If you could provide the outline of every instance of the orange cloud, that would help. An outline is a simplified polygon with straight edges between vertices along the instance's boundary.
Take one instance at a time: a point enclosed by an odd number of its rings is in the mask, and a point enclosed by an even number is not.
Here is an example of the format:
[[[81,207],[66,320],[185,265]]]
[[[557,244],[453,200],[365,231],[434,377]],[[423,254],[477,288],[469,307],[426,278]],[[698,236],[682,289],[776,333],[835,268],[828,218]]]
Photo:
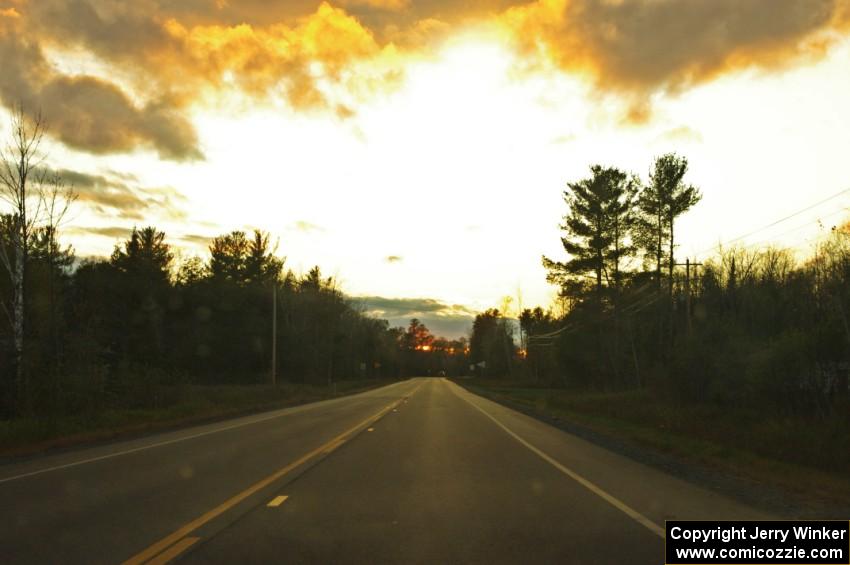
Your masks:
[[[850,0],[447,0],[335,0],[319,3],[315,0],[183,0],[179,3],[168,0],[0,0],[0,52],[5,68],[0,75],[0,100],[7,106],[21,100],[43,105],[46,116],[57,124],[56,136],[70,146],[98,153],[148,148],[171,160],[201,158],[195,131],[184,113],[211,94],[235,89],[252,98],[281,97],[296,109],[330,111],[345,119],[356,114],[356,102],[379,90],[396,87],[404,78],[404,62],[413,56],[432,53],[442,39],[473,24],[495,24],[527,60],[545,64],[564,72],[584,76],[602,92],[612,93],[628,102],[627,120],[637,122],[651,119],[650,93],[660,91],[672,93],[747,67],[768,70],[821,57],[850,24]],[[45,55],[46,49],[85,52],[105,68],[119,70],[120,86],[107,76],[64,76]]]
[[[340,0],[340,4],[344,6],[357,7],[363,7],[372,8],[380,10],[399,11],[409,7],[411,2],[408,0]]]
[[[795,63],[808,57],[820,57],[838,36],[835,32],[846,28],[848,23],[848,0],[601,0],[538,0],[534,3],[506,10],[499,21],[512,35],[517,44],[525,53],[543,57],[564,71],[586,75],[601,89],[625,92],[646,92],[659,89],[673,92],[729,72],[752,67],[769,69]]]
[[[294,26],[279,24],[258,28],[247,24],[233,26],[201,25],[188,28],[172,18],[162,25],[171,40],[168,49],[160,50],[162,72],[171,74],[171,81],[177,81],[179,77],[197,77],[214,87],[226,80],[232,80],[243,90],[253,95],[265,95],[277,90],[283,93],[296,109],[327,106],[326,98],[317,85],[319,77],[337,81],[342,71],[353,62],[374,57],[382,51],[372,33],[351,16],[323,2],[314,14],[302,19]]]

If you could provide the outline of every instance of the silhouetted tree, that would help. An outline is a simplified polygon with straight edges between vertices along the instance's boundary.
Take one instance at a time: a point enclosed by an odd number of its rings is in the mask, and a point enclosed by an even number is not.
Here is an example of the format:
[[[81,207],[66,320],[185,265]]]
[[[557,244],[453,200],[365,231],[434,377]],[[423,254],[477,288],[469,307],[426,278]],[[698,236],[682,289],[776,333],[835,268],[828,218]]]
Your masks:
[[[474,364],[484,362],[486,375],[493,376],[508,376],[511,372],[511,366],[516,354],[516,347],[513,341],[513,334],[501,312],[497,309],[490,309],[475,316],[469,342],[470,350],[470,361]]]
[[[594,279],[597,299],[601,300],[605,283],[619,286],[621,278],[621,260],[632,251],[627,241],[632,224],[634,201],[637,191],[637,183],[621,170],[594,165],[591,169],[592,177],[568,184],[564,199],[569,209],[561,228],[566,234],[560,239],[569,259],[565,262],[554,261],[544,256],[543,263],[548,272],[547,280],[560,286],[563,292],[569,292],[571,288],[580,290],[582,285],[576,285],[576,279],[592,275]]]
[[[11,282],[11,300],[2,302],[3,309],[12,328],[13,340],[16,392],[11,395],[23,402],[25,410],[29,409],[30,392],[24,357],[27,330],[25,321],[27,312],[26,283],[30,247],[38,229],[47,229],[48,238],[52,238],[58,226],[58,222],[72,199],[70,192],[64,190],[60,176],[45,166],[46,157],[42,149],[45,125],[40,114],[27,115],[19,105],[12,113],[9,138],[5,145],[0,146],[0,198],[8,207],[9,213],[4,222],[4,234],[9,245],[0,245],[0,260]]]
[[[672,281],[675,264],[674,250],[675,246],[675,220],[689,210],[701,200],[701,194],[698,188],[684,183],[684,178],[688,168],[688,160],[671,152],[659,157],[654,161],[648,184],[641,193],[638,202],[641,214],[639,234],[638,239],[645,251],[655,262],[656,283],[660,289],[662,268],[666,260],[668,272],[668,280]]]
[[[246,266],[250,244],[245,232],[239,230],[214,238],[209,247],[211,257],[209,267],[210,276],[215,280],[231,282],[237,284],[244,283]]]
[[[110,260],[111,265],[119,275],[117,279],[125,301],[123,308],[129,322],[127,340],[125,344],[129,358],[136,362],[148,364],[152,362],[152,358],[162,354],[165,310],[170,286],[171,269],[173,258],[170,245],[165,242],[165,234],[154,227],[150,226],[140,229],[134,228],[129,238],[121,245],[116,245]]]

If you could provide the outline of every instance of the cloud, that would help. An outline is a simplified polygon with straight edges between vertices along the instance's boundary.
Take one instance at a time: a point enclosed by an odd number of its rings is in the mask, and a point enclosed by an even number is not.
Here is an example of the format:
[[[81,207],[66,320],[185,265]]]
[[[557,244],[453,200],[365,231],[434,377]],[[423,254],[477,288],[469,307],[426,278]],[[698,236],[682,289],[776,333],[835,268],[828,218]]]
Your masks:
[[[375,296],[360,296],[352,298],[361,304],[369,312],[378,313],[382,316],[397,317],[414,317],[425,314],[430,314],[442,317],[451,317],[474,318],[476,312],[468,307],[457,304],[449,304],[433,298],[390,298]]]
[[[567,144],[571,143],[577,139],[577,135],[571,133],[557,136],[552,139],[550,143],[554,145]]]
[[[162,186],[160,187],[141,187],[137,189],[140,193],[144,195],[146,200],[146,207],[149,209],[158,209],[160,216],[173,220],[184,220],[189,216],[183,206],[188,203],[188,198],[173,187],[169,186]]]
[[[238,2],[221,4],[201,1],[175,3],[150,0],[123,3],[110,0],[44,0],[33,7],[34,23],[48,39],[94,52],[99,58],[125,68],[136,67],[137,83],[150,82],[154,93],[164,88],[173,100],[184,102],[202,98],[205,92],[234,87],[250,96],[261,98],[272,95],[281,95],[296,109],[338,109],[319,85],[321,81],[340,82],[342,71],[353,63],[378,57],[382,50],[372,31],[347,12],[328,3],[298,2],[294,3],[273,2],[263,6],[248,1],[243,9]],[[399,0],[356,1],[351,6],[388,7],[401,6]]]
[[[375,296],[360,296],[351,298],[356,303],[361,305],[367,314],[380,318],[387,319],[393,326],[406,326],[411,318],[417,318],[428,326],[432,333],[446,337],[455,338],[468,334],[475,316],[476,312],[472,309],[460,304],[451,304],[432,298],[391,298]]]
[[[126,152],[139,148],[155,149],[163,159],[192,160],[203,159],[194,127],[186,116],[186,107],[203,99],[205,93],[233,87],[252,97],[281,96],[298,110],[328,109],[345,118],[355,115],[350,106],[330,101],[319,82],[341,83],[344,69],[356,61],[376,58],[382,51],[370,30],[344,11],[324,2],[313,12],[301,12],[289,23],[279,21],[263,25],[210,23],[208,15],[218,12],[212,2],[187,2],[181,10],[155,0],[127,3],[104,0],[43,0],[22,5],[23,16],[5,14],[0,22],[0,55],[4,61],[4,75],[0,82],[0,99],[7,108],[22,100],[29,108],[42,107],[52,126],[51,133],[68,146],[94,153]],[[66,52],[70,49],[91,53],[104,67],[121,69],[122,87],[102,77],[62,75],[44,55],[44,45]],[[402,5],[394,0],[381,2],[383,8]],[[375,87],[368,83],[361,90]]]
[[[410,5],[410,0],[339,0],[340,4],[347,7],[365,7],[377,9],[377,10],[398,11],[405,9]]]
[[[198,160],[203,158],[194,128],[176,109],[161,100],[137,108],[122,90],[114,85],[92,77],[54,77],[34,97],[40,107],[46,108],[50,132],[68,146],[94,153],[128,152],[138,147],[154,148],[162,158],[174,160]]]
[[[187,215],[181,206],[186,202],[186,198],[172,187],[147,187],[139,186],[131,175],[116,175],[110,172],[95,174],[66,169],[61,169],[56,171],[67,184],[72,186],[78,197],[80,203],[88,204],[96,211],[104,215],[112,216],[116,213],[123,218],[134,220],[144,220],[148,213],[155,210],[163,217],[174,220],[182,219]]]
[[[72,227],[67,230],[71,233],[80,234],[89,234],[112,238],[125,239],[131,234],[132,230],[131,228],[116,226],[108,226],[104,227]]]
[[[196,234],[186,234],[179,237],[179,240],[205,247],[209,246],[209,245],[215,236],[208,236]]]
[[[748,68],[777,69],[805,60],[819,58],[850,24],[846,0],[607,0],[538,0],[533,3],[512,8],[499,18],[526,54],[542,56],[564,71],[588,76],[598,88],[634,96],[636,108],[630,111],[632,121],[646,119],[646,94],[655,91],[675,92],[712,79],[722,74]]]
[[[126,152],[139,147],[153,148],[163,158],[177,160],[193,160],[202,158],[195,131],[187,119],[165,100],[155,100],[142,105],[135,104],[124,91],[114,84],[91,76],[66,76],[58,73],[46,58],[40,44],[26,33],[27,29],[20,19],[0,15],[0,57],[4,62],[3,71],[0,75],[0,100],[8,108],[22,103],[29,111],[39,108],[43,109],[48,127],[48,133],[70,147],[94,153]]]
[[[433,335],[450,339],[456,339],[462,337],[468,337],[471,331],[473,318],[459,318],[431,317],[426,315],[420,318],[420,321],[427,326]],[[406,326],[410,319],[390,319],[389,321],[392,326]]]
[[[138,194],[122,181],[117,179],[104,176],[64,169],[56,171],[65,182],[72,186],[77,195],[80,202],[91,205],[94,209],[104,214],[109,214],[107,208],[117,212],[122,217],[130,219],[143,219],[141,213],[147,206],[145,199]]]
[[[127,152],[140,149],[156,151],[163,159],[195,160],[204,158],[190,115],[194,106],[216,101],[221,92],[237,92],[253,100],[282,99],[298,111],[325,111],[346,119],[356,115],[357,103],[376,93],[397,88],[405,78],[405,60],[431,53],[450,33],[461,33],[475,26],[493,26],[505,32],[522,55],[532,61],[543,61],[562,72],[586,76],[598,89],[627,100],[629,121],[646,121],[652,116],[651,95],[657,92],[674,93],[731,72],[747,69],[774,70],[820,57],[849,29],[850,11],[848,0],[426,0],[337,0],[333,3],[310,0],[184,0],[180,2],[161,0],[31,0],[0,0],[0,101],[7,107],[19,101],[43,109],[57,138],[71,147],[94,153]],[[51,58],[58,53],[94,61],[99,76],[63,74]]]
[[[1,101],[7,106],[21,98],[43,106],[49,118],[57,121],[56,136],[67,145],[95,153],[124,152],[139,148],[155,149],[165,159],[190,160],[203,158],[194,129],[187,118],[191,106],[213,100],[220,91],[237,91],[254,99],[283,98],[296,110],[335,112],[343,120],[355,115],[354,103],[377,92],[398,88],[404,76],[401,60],[407,52],[418,54],[442,38],[452,29],[449,23],[474,12],[480,15],[511,5],[509,0],[480,0],[474,3],[440,0],[413,3],[409,0],[339,0],[332,3],[312,0],[246,0],[238,2],[219,0],[141,0],[129,3],[112,0],[43,0],[15,3],[15,11],[7,10],[6,35],[16,46],[2,59],[27,62],[12,66],[14,80]],[[69,76],[61,74],[45,56],[45,52],[90,58],[101,71],[99,76]]]
[[[336,107],[336,113],[337,117],[343,120],[349,119],[355,116],[356,112],[348,106],[344,104],[338,104]]]
[[[66,231],[73,234],[94,235],[117,239],[127,239],[132,232],[132,228],[124,226],[87,226],[79,227],[75,226],[70,228]],[[213,237],[193,234],[180,235],[175,239],[189,243],[196,244],[204,247],[208,246]]]
[[[326,231],[323,227],[306,221],[297,221],[289,227],[291,229],[305,233],[323,232]]]
[[[687,126],[683,125],[666,131],[659,135],[657,139],[659,141],[681,142],[694,143],[703,143],[703,136],[697,131]]]
[[[397,263],[403,261],[403,257],[396,255],[390,255],[384,258],[385,262],[390,263]]]

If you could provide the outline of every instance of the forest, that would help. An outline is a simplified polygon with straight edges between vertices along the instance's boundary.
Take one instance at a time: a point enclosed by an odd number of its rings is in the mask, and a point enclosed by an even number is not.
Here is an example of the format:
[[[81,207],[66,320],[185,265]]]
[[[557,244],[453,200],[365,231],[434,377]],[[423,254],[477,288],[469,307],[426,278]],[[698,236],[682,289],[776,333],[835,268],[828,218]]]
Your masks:
[[[837,225],[822,236],[810,254],[763,244],[719,246],[700,261],[677,255],[677,220],[700,202],[701,191],[687,182],[688,160],[676,153],[655,158],[647,181],[613,167],[592,166],[588,177],[569,183],[564,193],[566,212],[561,229],[564,258],[542,257],[548,280],[559,289],[558,300],[549,308],[524,309],[518,316],[519,326],[497,308],[480,314],[474,322],[471,362],[485,365],[477,374],[483,380],[511,382],[510,399],[524,394],[541,405],[559,404],[571,416],[582,415],[630,422],[628,426],[648,426],[767,454],[775,458],[828,467],[847,468],[850,387],[850,222]],[[670,441],[650,432],[654,443],[669,445]],[[829,199],[846,195],[847,189]]]
[[[387,321],[366,315],[356,299],[345,296],[334,278],[323,275],[318,265],[302,275],[288,269],[269,233],[233,231],[211,239],[206,257],[180,258],[165,233],[154,226],[133,227],[129,238],[116,244],[110,257],[78,257],[72,247],[62,243],[67,212],[76,204],[74,189],[44,161],[42,121],[18,111],[13,121],[12,134],[3,156],[0,186],[7,211],[0,218],[0,293],[4,315],[0,337],[0,419],[30,418],[49,423],[67,416],[95,415],[112,410],[161,409],[184,398],[186,386],[271,385],[275,382],[332,387],[339,381],[396,379],[413,375],[462,373],[468,348],[465,339],[451,340],[435,337],[421,321],[412,319],[408,327],[390,327]]]
[[[673,153],[656,157],[647,180],[613,167],[593,165],[587,177],[567,184],[562,232],[563,258],[542,257],[548,281],[559,290],[556,304],[511,313],[492,308],[476,316],[468,339],[438,339],[418,319],[401,328],[371,316],[317,266],[305,273],[293,273],[267,231],[232,231],[211,239],[206,257],[180,258],[165,233],[154,226],[135,227],[107,258],[80,258],[63,240],[64,217],[75,204],[74,190],[42,160],[42,124],[18,112],[0,173],[6,212],[0,218],[0,293],[5,321],[0,327],[0,415],[4,420],[101,413],[108,410],[164,407],[177,401],[181,387],[297,383],[329,387],[346,380],[398,379],[418,375],[476,376],[485,379],[515,379],[532,386],[578,391],[640,391],[667,402],[753,410],[771,415],[832,420],[847,412],[850,359],[850,229],[847,224],[833,228],[811,255],[802,259],[793,250],[764,246],[719,247],[709,258],[694,260],[677,256],[678,220],[700,202],[701,191],[687,182],[688,159]]]

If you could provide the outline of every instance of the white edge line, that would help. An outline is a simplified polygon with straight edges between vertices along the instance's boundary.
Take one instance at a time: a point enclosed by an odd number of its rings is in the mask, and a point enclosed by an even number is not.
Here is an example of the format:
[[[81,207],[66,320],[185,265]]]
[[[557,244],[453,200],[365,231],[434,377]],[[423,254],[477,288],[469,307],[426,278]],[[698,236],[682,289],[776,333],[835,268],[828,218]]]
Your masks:
[[[0,479],[0,484],[33,476],[117,457],[145,450],[181,442],[262,422],[300,412],[315,406],[305,405],[281,409],[283,413],[278,413],[252,420],[191,435],[160,442],[78,461],[37,470]],[[386,386],[394,386],[408,381],[402,381]]]
[[[483,414],[508,434],[531,451],[557,469],[619,510],[663,539],[665,538],[665,530],[643,515],[615,497],[611,495],[595,484],[560,463],[556,460],[515,433],[490,414],[467,398],[457,392],[452,383],[450,387],[457,396],[461,398]]]

